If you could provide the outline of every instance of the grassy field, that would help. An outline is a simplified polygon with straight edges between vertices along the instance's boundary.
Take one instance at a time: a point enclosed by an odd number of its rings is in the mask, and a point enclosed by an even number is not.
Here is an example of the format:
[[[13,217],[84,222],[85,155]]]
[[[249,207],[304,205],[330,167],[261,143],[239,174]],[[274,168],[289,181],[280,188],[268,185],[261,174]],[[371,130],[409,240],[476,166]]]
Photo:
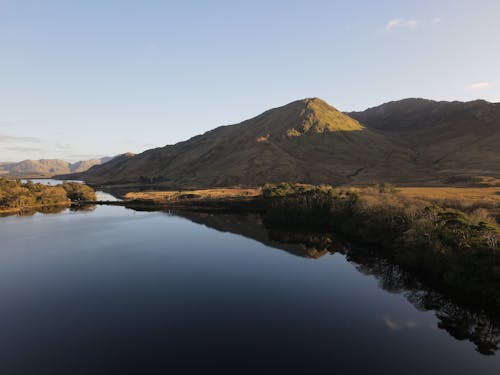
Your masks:
[[[401,193],[409,197],[416,198],[421,198],[429,200],[448,201],[459,201],[463,204],[470,204],[479,202],[493,204],[500,204],[500,187],[469,188],[447,187],[404,187],[399,189]]]
[[[161,191],[139,192],[130,192],[125,195],[125,200],[134,200],[149,201],[159,203],[173,201],[177,201],[185,199],[227,199],[245,197],[254,197],[261,194],[261,189],[255,189],[225,188],[219,188],[217,189],[191,190],[187,191]]]

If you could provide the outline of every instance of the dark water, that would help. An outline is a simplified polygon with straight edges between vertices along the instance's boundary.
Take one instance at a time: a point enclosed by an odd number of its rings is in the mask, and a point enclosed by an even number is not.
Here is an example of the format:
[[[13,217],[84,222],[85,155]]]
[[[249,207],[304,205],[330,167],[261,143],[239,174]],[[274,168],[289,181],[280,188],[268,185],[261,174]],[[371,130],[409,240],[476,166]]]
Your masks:
[[[262,226],[258,216],[187,214],[179,216],[158,212],[138,212],[119,207],[100,206],[91,211],[66,211],[55,214],[35,214],[27,217],[11,216],[0,220],[0,374],[81,374],[288,373],[318,374],[335,373],[408,374],[500,374],[499,336],[498,323],[484,312],[461,307],[445,296],[425,287],[412,277],[368,251],[347,250],[327,235],[271,230]]]

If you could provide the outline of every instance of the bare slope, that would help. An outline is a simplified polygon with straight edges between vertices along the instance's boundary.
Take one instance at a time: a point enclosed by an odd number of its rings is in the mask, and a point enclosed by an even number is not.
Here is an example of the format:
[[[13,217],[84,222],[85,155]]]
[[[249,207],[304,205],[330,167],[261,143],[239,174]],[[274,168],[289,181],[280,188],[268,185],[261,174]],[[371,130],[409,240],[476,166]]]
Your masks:
[[[411,151],[386,137],[364,127],[357,121],[335,109],[320,99],[314,98],[296,101],[281,107],[269,110],[254,118],[235,125],[223,126],[183,142],[147,151],[120,161],[112,161],[102,166],[95,166],[87,172],[77,176],[95,184],[154,184],[170,188],[196,188],[226,186],[255,186],[270,182],[290,181],[294,182],[339,184],[359,180],[391,180],[402,175],[411,175],[415,156]]]

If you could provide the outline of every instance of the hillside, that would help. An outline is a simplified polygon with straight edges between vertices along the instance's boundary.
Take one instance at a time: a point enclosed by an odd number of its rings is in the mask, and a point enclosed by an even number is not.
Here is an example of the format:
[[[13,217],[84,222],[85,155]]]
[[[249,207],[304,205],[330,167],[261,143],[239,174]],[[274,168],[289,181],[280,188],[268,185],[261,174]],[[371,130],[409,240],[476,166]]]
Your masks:
[[[25,160],[20,162],[6,163],[0,163],[0,175],[7,177],[51,177],[55,175],[84,172],[94,165],[100,165],[112,159],[113,158],[108,157],[97,159],[93,159],[72,163],[62,160],[56,159]]]
[[[314,98],[295,101],[284,106],[269,110],[256,117],[235,125],[223,126],[180,143],[150,150],[134,156],[112,161],[102,166],[95,166],[85,173],[69,176],[82,179],[93,184],[124,185],[135,185],[153,184],[167,188],[185,188],[231,186],[257,186],[268,182],[297,181],[311,183],[346,183],[359,179],[366,181],[377,180],[392,180],[401,174],[409,179],[415,157],[414,153],[406,147],[391,139],[367,128],[352,118],[340,112],[320,99]]]
[[[442,102],[420,99],[406,99],[388,103],[360,112],[353,112],[348,114],[369,128],[382,134],[402,142],[418,156],[416,163],[428,170],[428,179],[451,183],[480,183],[485,180],[484,176],[500,177],[500,105],[480,100],[469,102]]]

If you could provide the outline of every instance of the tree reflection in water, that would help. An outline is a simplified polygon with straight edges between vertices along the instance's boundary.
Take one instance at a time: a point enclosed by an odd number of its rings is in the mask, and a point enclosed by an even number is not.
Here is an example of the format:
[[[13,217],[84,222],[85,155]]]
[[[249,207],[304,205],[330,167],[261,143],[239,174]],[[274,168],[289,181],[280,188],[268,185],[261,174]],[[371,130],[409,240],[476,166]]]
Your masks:
[[[28,208],[15,212],[6,213],[0,214],[0,217],[15,216],[31,216],[37,213],[46,214],[57,214],[62,212],[68,209],[71,211],[77,211],[90,212],[95,211],[96,205],[88,204],[84,204],[80,205],[73,205],[69,206],[67,205],[47,206],[32,208]]]
[[[311,258],[319,258],[325,255],[338,252],[344,254],[349,262],[356,264],[356,268],[363,274],[372,275],[378,279],[381,287],[389,292],[402,294],[418,309],[422,311],[434,311],[438,321],[438,328],[442,329],[458,340],[468,340],[474,344],[478,352],[484,355],[493,355],[499,350],[500,342],[500,321],[494,318],[494,313],[481,308],[474,308],[473,304],[463,304],[451,295],[437,290],[425,284],[419,280],[418,276],[403,269],[378,252],[367,249],[344,246],[330,233],[313,232],[295,228],[291,229],[283,228],[274,228],[267,226],[259,215],[210,214],[195,212],[180,212],[176,214],[192,221],[220,231],[236,233],[254,239],[266,245],[281,249],[296,256]]]
[[[382,288],[393,293],[401,293],[418,309],[422,311],[433,310],[439,321],[438,327],[447,331],[450,335],[458,340],[468,340],[475,344],[477,351],[485,355],[492,355],[499,350],[500,338],[500,322],[495,319],[483,309],[475,309],[461,305],[453,300],[453,296],[448,296],[420,282],[417,276],[392,263],[389,259],[385,258],[374,252],[361,249],[351,249],[346,252],[347,259],[357,264],[357,269],[362,273],[375,276],[379,281]]]

